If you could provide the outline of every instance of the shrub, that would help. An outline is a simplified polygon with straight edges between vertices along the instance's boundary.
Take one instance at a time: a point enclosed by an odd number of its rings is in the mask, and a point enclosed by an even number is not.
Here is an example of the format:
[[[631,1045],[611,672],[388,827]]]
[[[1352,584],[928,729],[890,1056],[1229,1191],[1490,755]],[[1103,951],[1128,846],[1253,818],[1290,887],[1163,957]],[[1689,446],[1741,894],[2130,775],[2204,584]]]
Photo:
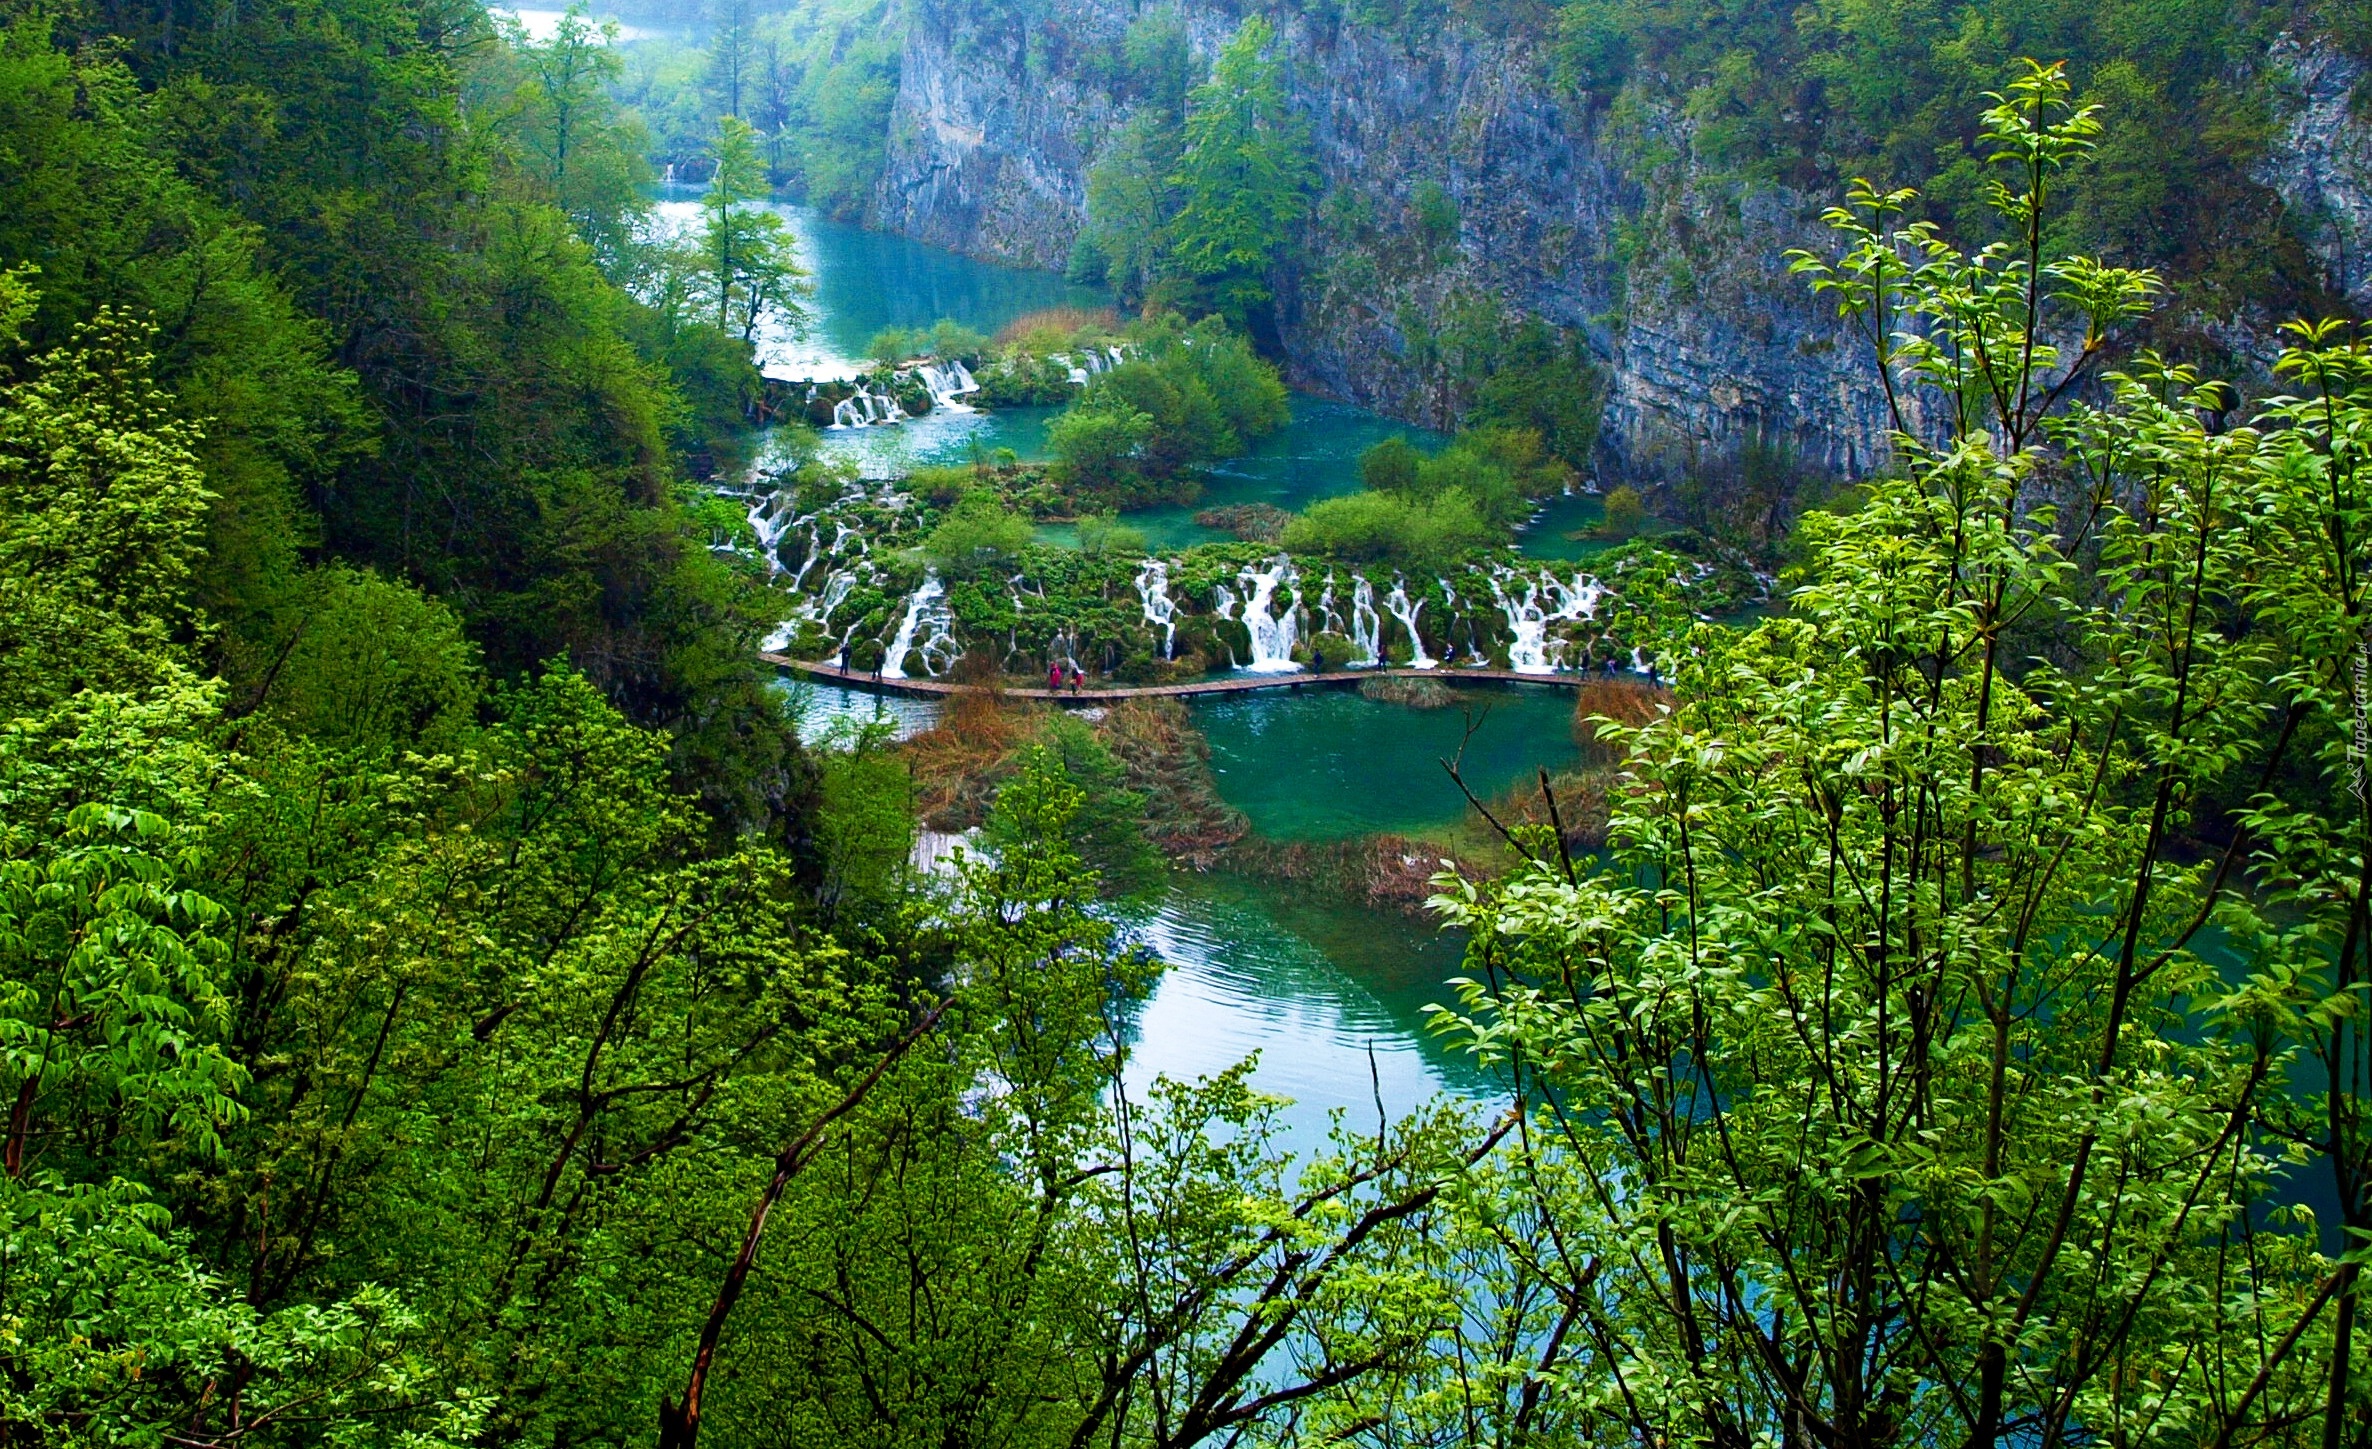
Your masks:
[[[1636,488],[1627,484],[1616,487],[1606,496],[1602,529],[1609,538],[1628,539],[1639,533],[1645,522],[1645,513],[1642,497]]]
[[[1370,490],[1414,493],[1417,486],[1419,469],[1426,456],[1403,438],[1392,437],[1375,444],[1362,455],[1360,469],[1363,484]]]
[[[1079,520],[1077,527],[1080,550],[1090,557],[1109,555],[1127,556],[1143,553],[1147,545],[1146,536],[1140,529],[1120,524],[1114,514],[1090,514]]]
[[[1414,567],[1438,568],[1494,541],[1494,532],[1462,490],[1451,488],[1430,499],[1413,499],[1401,494],[1368,491],[1319,502],[1286,527],[1282,541],[1288,550],[1323,554],[1349,562],[1389,561]]]
[[[1155,427],[1152,417],[1115,399],[1104,399],[1091,406],[1077,406],[1055,419],[1048,429],[1047,444],[1066,483],[1097,487],[1119,482],[1136,472]]]
[[[924,552],[944,573],[963,578],[1010,564],[1032,540],[1029,522],[1008,510],[995,494],[983,489],[965,494],[925,540]]]
[[[996,334],[994,341],[999,346],[1016,346],[1038,353],[1062,351],[1072,347],[1081,336],[1106,337],[1117,335],[1120,325],[1118,315],[1109,308],[1054,307],[1026,314],[1009,323]]]

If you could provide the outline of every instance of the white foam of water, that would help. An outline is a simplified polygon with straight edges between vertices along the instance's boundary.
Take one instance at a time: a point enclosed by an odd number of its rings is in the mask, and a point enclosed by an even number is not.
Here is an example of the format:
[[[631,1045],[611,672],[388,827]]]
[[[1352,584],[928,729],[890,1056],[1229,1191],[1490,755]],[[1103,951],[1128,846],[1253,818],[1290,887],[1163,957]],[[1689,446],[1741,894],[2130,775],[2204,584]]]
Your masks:
[[[1248,633],[1252,659],[1241,666],[1246,672],[1261,673],[1295,672],[1301,668],[1291,657],[1298,634],[1299,593],[1295,586],[1299,580],[1288,556],[1278,555],[1263,568],[1247,565],[1238,572],[1238,583],[1246,589],[1241,618]],[[1280,588],[1293,590],[1293,601],[1272,614]],[[1222,585],[1221,597],[1228,597]]]
[[[885,653],[881,675],[885,679],[909,679],[904,664],[910,653],[918,658],[926,674],[935,677],[945,672],[960,654],[952,635],[953,613],[946,600],[946,588],[933,569],[908,599],[904,615]]]
[[[1405,580],[1396,576],[1394,587],[1385,600],[1386,606],[1408,634],[1411,651],[1410,668],[1429,669],[1436,667],[1440,661],[1427,654],[1418,622],[1424,602],[1421,598],[1412,601],[1406,590]]]

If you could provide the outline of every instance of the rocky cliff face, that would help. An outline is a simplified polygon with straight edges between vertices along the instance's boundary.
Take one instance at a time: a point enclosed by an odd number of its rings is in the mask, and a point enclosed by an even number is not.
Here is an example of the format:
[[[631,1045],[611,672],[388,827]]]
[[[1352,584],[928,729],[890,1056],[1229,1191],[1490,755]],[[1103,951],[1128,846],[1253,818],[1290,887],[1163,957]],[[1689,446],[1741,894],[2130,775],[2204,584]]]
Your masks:
[[[2288,127],[2260,170],[2260,179],[2283,197],[2326,270],[2325,285],[2364,312],[2372,312],[2372,116],[2366,116],[2365,65],[2328,46],[2286,36],[2274,48],[2271,60],[2292,108]]]
[[[1524,40],[1440,34],[1416,49],[1369,31],[1277,16],[1299,106],[1312,128],[1326,199],[1276,280],[1283,347],[1296,382],[1412,420],[1447,425],[1458,407],[1445,362],[1460,320],[1480,309],[1543,320],[1584,335],[1608,382],[1599,471],[1647,478],[1721,463],[1751,437],[1780,443],[1820,471],[1852,477],[1885,451],[1887,415],[1868,352],[1785,268],[1788,247],[1830,248],[1816,213],[1828,199],[1694,182],[1687,123],[1671,116],[1616,123],[1581,109],[1551,81],[1546,58]],[[979,0],[925,0],[913,14],[876,219],[880,225],[974,254],[1060,267],[1085,221],[1085,171],[1128,107],[1108,64],[1134,11],[1128,0],[1056,0],[988,12]],[[2332,218],[2316,239],[2357,296],[2368,284],[2367,131],[2348,106],[2359,68],[2327,52],[2298,50],[2290,62],[2302,97],[2296,122],[2267,164],[2268,182],[2299,208]],[[1196,55],[1208,59],[1233,31],[1238,17],[1215,0],[1185,0],[1184,13]],[[1418,192],[1436,186],[1456,211],[1454,239],[1418,224]]]

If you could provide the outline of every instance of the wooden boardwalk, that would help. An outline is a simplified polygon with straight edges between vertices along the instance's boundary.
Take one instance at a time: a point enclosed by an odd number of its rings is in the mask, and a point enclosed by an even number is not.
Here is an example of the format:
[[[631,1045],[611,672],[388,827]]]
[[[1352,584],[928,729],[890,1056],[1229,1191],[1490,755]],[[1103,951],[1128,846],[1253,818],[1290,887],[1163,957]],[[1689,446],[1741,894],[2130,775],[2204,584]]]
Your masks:
[[[1606,678],[1599,674],[1529,674],[1500,669],[1444,667],[1430,670],[1400,668],[1252,675],[1165,685],[1050,690],[1042,686],[1007,686],[1000,692],[1014,698],[1084,704],[1120,702],[1137,698],[1177,698],[1311,687],[1343,687],[1386,676],[1436,680],[1446,683],[1532,684],[1577,688],[1585,682]],[[832,664],[799,660],[777,653],[760,653],[762,661],[819,681],[879,692],[924,697],[945,697],[979,687],[930,678],[881,679],[864,670],[843,670]],[[1647,688],[1646,681],[1630,675],[1617,675],[1623,682]]]

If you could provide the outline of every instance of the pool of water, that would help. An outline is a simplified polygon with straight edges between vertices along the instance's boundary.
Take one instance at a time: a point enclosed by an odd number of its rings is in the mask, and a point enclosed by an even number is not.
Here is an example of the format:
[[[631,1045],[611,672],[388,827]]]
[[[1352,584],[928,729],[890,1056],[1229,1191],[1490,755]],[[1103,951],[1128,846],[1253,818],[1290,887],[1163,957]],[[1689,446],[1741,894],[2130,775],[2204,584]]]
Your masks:
[[[1181,1079],[1215,1073],[1257,1053],[1252,1085],[1292,1101],[1282,1117],[1288,1145],[1300,1154],[1320,1149],[1337,1108],[1359,1129],[1372,1125],[1377,1099],[1397,1118],[1446,1092],[1482,1104],[1500,1099],[1498,1084],[1428,1032],[1425,1007],[1452,997],[1446,982],[1459,973],[1463,941],[1426,918],[1370,908],[1293,886],[1229,875],[1180,872],[1157,903],[1125,916],[1123,926],[1169,966],[1138,1014],[1127,1082],[1140,1097],[1159,1074]],[[1453,821],[1464,804],[1435,761],[1457,750],[1470,716],[1466,709],[1412,710],[1332,689],[1232,697],[1196,706],[1196,722],[1208,731],[1223,793],[1275,839],[1318,840]],[[1500,788],[1571,757],[1571,693],[1550,688],[1474,688],[1467,691],[1476,727],[1465,757],[1477,790]],[[805,741],[818,742],[835,721],[879,718],[903,739],[937,721],[938,701],[876,695],[842,686],[785,680]]]
[[[1057,273],[997,265],[903,238],[831,220],[808,207],[771,202],[767,208],[783,219],[814,284],[803,329],[771,325],[758,336],[759,365],[770,375],[794,379],[847,377],[868,369],[867,344],[886,328],[926,328],[948,319],[989,337],[1023,315],[1053,307],[1099,308],[1112,303],[1108,292],[1068,282]],[[940,411],[895,427],[825,430],[823,452],[851,459],[867,477],[898,477],[919,464],[954,464],[1006,447],[1026,461],[1044,457],[1045,427],[1055,408],[1022,408],[994,412]],[[699,225],[699,186],[663,187],[654,209],[662,223],[683,230]]]
[[[1445,981],[1458,974],[1463,941],[1422,919],[1311,899],[1306,891],[1231,876],[1182,874],[1157,907],[1132,921],[1132,930],[1170,966],[1141,1010],[1126,1081],[1139,1098],[1158,1074],[1183,1079],[1214,1073],[1257,1053],[1253,1087],[1292,1099],[1283,1119],[1291,1145],[1305,1153],[1323,1144],[1331,1113],[1340,1108],[1353,1130],[1373,1130],[1379,1097],[1386,1115],[1397,1118],[1446,1092],[1480,1103],[1498,1100],[1501,1090],[1463,1054],[1449,1050],[1426,1030],[1425,1006],[1452,999]]]
[[[1554,771],[1575,759],[1572,690],[1545,686],[1464,687],[1455,706],[1427,710],[1375,701],[1346,689],[1208,696],[1193,701],[1194,721],[1207,737],[1219,790],[1265,837],[1285,841],[1320,841],[1378,832],[1413,832],[1455,823],[1468,807],[1439,762],[1460,756],[1468,786],[1486,800],[1546,767]]]
[[[1586,536],[1600,525],[1604,516],[1603,499],[1597,495],[1576,492],[1545,499],[1539,511],[1519,529],[1515,545],[1525,556],[1548,561],[1572,561],[1588,558],[1614,545],[1610,540]]]
[[[852,725],[876,723],[888,726],[894,739],[903,740],[936,726],[943,708],[938,699],[873,693],[836,684],[825,684],[787,673],[777,676],[776,687],[782,693],[791,712],[799,739],[810,747],[828,743],[833,734]]]
[[[1265,504],[1295,512],[1318,500],[1359,490],[1359,461],[1368,449],[1386,438],[1400,437],[1429,452],[1447,443],[1445,434],[1392,420],[1363,408],[1298,392],[1290,396],[1291,420],[1284,428],[1255,442],[1246,454],[1217,464],[1205,477],[1201,497],[1191,506],[1171,505],[1125,512],[1122,520],[1144,532],[1153,548],[1179,548],[1234,536],[1193,522],[1195,512],[1228,505]]]

